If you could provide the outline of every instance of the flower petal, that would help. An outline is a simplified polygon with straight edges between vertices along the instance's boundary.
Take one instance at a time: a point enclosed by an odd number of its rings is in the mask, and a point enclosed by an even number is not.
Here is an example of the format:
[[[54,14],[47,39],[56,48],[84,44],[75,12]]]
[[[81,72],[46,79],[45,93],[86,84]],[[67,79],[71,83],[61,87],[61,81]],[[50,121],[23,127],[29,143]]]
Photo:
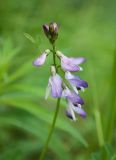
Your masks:
[[[84,57],[72,58],[74,57],[70,58],[70,60],[71,60],[73,64],[78,65],[84,62],[85,62],[85,58]]]
[[[76,65],[70,60],[71,59],[63,55],[61,58],[61,66],[64,71],[66,71],[75,72],[80,70],[79,66]]]
[[[51,86],[48,82],[48,85],[46,89],[45,95],[45,99],[47,99],[50,94],[51,90]]]
[[[64,55],[59,51],[56,52],[56,53],[59,58],[60,56],[61,62],[61,66],[64,71],[76,72],[77,71],[81,70],[81,67],[77,66],[80,64],[84,62],[85,60],[85,58],[81,57],[77,58],[71,57],[70,58],[65,56],[66,55]]]
[[[45,24],[43,26],[43,30],[48,32],[49,30],[49,25]]]
[[[50,51],[48,48],[46,51],[45,49],[45,52],[40,55],[33,63],[33,65],[38,66],[40,66],[44,64],[46,59],[47,55]]]
[[[68,102],[68,109],[66,111],[66,116],[74,121],[76,121],[76,119],[72,106],[73,105],[69,100]]]
[[[68,98],[74,103],[72,104],[79,104],[83,105],[84,103],[83,99],[78,95],[76,93],[72,93]]]
[[[74,107],[73,110],[77,113],[84,118],[86,118],[86,112],[80,107]]]
[[[69,81],[72,86],[76,86],[78,90],[85,88],[89,87],[88,86],[88,83],[85,81],[81,79],[77,76],[73,75],[69,72],[66,72],[65,74],[65,78]]]
[[[44,23],[43,28],[44,32],[47,37],[49,36],[49,25],[45,24]]]
[[[73,76],[68,70],[66,73],[65,71],[65,78],[69,80],[69,79],[73,79],[74,78],[74,74]]]
[[[68,71],[73,72],[79,71],[81,69],[79,67],[71,63],[65,61],[61,61],[61,66],[64,71]]]
[[[62,81],[61,77],[57,74],[54,75],[49,78],[49,82],[51,86],[51,93],[54,98],[58,98],[61,97],[62,93]]]
[[[84,103],[83,99],[78,95],[74,92],[69,90],[68,87],[64,90],[63,89],[62,96],[63,97],[69,100],[74,104],[79,104],[83,105]]]

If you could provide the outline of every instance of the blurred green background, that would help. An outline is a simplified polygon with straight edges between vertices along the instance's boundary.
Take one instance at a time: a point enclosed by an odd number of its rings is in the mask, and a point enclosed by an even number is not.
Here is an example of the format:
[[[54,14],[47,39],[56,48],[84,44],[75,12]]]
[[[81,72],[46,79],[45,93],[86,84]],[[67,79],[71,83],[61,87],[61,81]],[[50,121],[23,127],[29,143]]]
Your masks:
[[[22,1],[16,0],[1,0],[0,3],[0,160],[38,160],[50,128],[55,109],[56,101],[50,98],[46,101],[44,99],[45,89],[47,85],[50,72],[49,66],[52,62],[51,58],[48,58],[46,64],[40,68],[33,67],[32,61],[44,50],[51,47],[42,30],[42,24],[43,24],[55,21],[60,25],[59,37],[56,44],[56,47],[68,56],[83,56],[87,58],[87,62],[83,65],[84,71],[78,74],[89,83],[89,88],[81,95],[85,100],[85,104],[84,108],[87,113],[87,118],[85,119],[78,117],[78,121],[75,123],[69,120],[65,115],[66,103],[62,99],[55,130],[49,145],[45,160],[116,160],[116,95],[116,0],[53,0],[49,1],[45,0],[26,0]]]

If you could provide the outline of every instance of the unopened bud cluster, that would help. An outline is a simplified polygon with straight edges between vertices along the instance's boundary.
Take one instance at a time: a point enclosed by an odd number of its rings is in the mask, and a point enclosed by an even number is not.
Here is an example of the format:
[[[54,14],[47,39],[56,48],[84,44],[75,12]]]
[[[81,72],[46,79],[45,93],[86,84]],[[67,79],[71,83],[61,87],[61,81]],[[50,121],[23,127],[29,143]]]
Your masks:
[[[54,43],[58,36],[58,30],[59,28],[57,24],[55,23],[51,23],[48,25],[49,24],[44,24],[43,27],[44,32],[47,37],[52,44]]]
[[[48,85],[46,89],[45,99],[47,99],[50,93],[53,98],[58,98],[62,97],[66,99],[67,103],[66,116],[75,121],[76,120],[75,113],[76,113],[83,117],[86,117],[86,113],[82,108],[82,106],[84,103],[83,99],[80,97],[79,93],[80,91],[84,91],[84,89],[88,87],[88,83],[80,78],[81,77],[71,74],[74,72],[78,72],[84,70],[80,66],[81,63],[85,62],[85,58],[81,57],[75,57],[77,58],[72,57],[68,57],[64,55],[61,51],[55,51],[51,54],[55,54],[55,58],[58,58],[60,61],[60,65],[61,63],[60,69],[64,71],[64,77],[62,77],[58,74],[56,69],[57,65],[57,64],[51,66],[51,75],[49,79]],[[58,36],[58,25],[55,23],[51,23],[48,25],[43,25],[43,29],[45,34],[52,44],[54,44]],[[39,67],[45,63],[47,57],[52,51],[48,49],[46,49],[33,63],[34,65]],[[64,82],[67,81],[67,83]]]

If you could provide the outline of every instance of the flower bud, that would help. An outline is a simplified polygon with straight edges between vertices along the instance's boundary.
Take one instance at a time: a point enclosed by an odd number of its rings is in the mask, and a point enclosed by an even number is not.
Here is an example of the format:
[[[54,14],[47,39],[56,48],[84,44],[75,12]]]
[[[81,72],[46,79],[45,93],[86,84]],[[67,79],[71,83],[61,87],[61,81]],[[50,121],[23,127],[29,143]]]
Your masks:
[[[49,28],[49,32],[51,36],[50,42],[53,43],[54,43],[58,36],[58,25],[54,22],[52,23],[50,23]]]
[[[46,36],[49,38],[50,34],[49,33],[49,25],[45,24],[44,26],[43,24],[43,29]]]
[[[54,43],[58,36],[58,26],[54,21],[52,24],[51,22],[48,26],[47,24],[43,25],[43,29],[45,34],[52,44]]]
[[[50,23],[49,28],[49,30],[51,34],[58,34],[58,25],[54,22],[52,23]]]

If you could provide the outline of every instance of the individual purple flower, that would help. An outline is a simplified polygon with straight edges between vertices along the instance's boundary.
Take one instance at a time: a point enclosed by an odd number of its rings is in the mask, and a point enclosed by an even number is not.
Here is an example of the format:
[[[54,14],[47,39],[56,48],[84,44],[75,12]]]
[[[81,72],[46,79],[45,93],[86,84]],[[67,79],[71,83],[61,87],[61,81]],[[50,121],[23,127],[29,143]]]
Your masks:
[[[44,51],[33,63],[33,65],[38,66],[38,67],[44,64],[47,56],[49,54],[50,50],[48,49]]]
[[[54,66],[51,66],[51,68],[52,76],[50,76],[48,84],[46,91],[45,99],[47,99],[51,91],[51,93],[52,97],[57,98],[61,97],[62,95],[62,81],[61,77],[57,74]]]
[[[69,90],[69,89],[67,86],[66,89],[64,89],[62,93],[62,97],[66,98],[66,99],[71,101],[74,105],[80,104],[83,105],[84,103],[83,99],[77,94],[73,91]]]
[[[68,71],[66,72],[65,73],[65,77],[73,87],[73,88],[75,91],[78,90],[83,90],[83,91],[85,90],[83,89],[88,87],[88,83],[85,81],[81,79],[77,76],[73,75]]]
[[[85,58],[81,57],[77,58],[70,57],[70,58],[64,55],[59,51],[56,52],[57,56],[61,59],[61,66],[64,71],[68,71],[72,72],[81,71],[82,69],[79,65],[85,61]]]
[[[82,117],[85,118],[86,117],[86,113],[81,107],[81,105],[78,105],[76,108],[70,100],[68,100],[68,109],[66,111],[66,116],[74,121],[76,121],[75,113],[76,113]]]

